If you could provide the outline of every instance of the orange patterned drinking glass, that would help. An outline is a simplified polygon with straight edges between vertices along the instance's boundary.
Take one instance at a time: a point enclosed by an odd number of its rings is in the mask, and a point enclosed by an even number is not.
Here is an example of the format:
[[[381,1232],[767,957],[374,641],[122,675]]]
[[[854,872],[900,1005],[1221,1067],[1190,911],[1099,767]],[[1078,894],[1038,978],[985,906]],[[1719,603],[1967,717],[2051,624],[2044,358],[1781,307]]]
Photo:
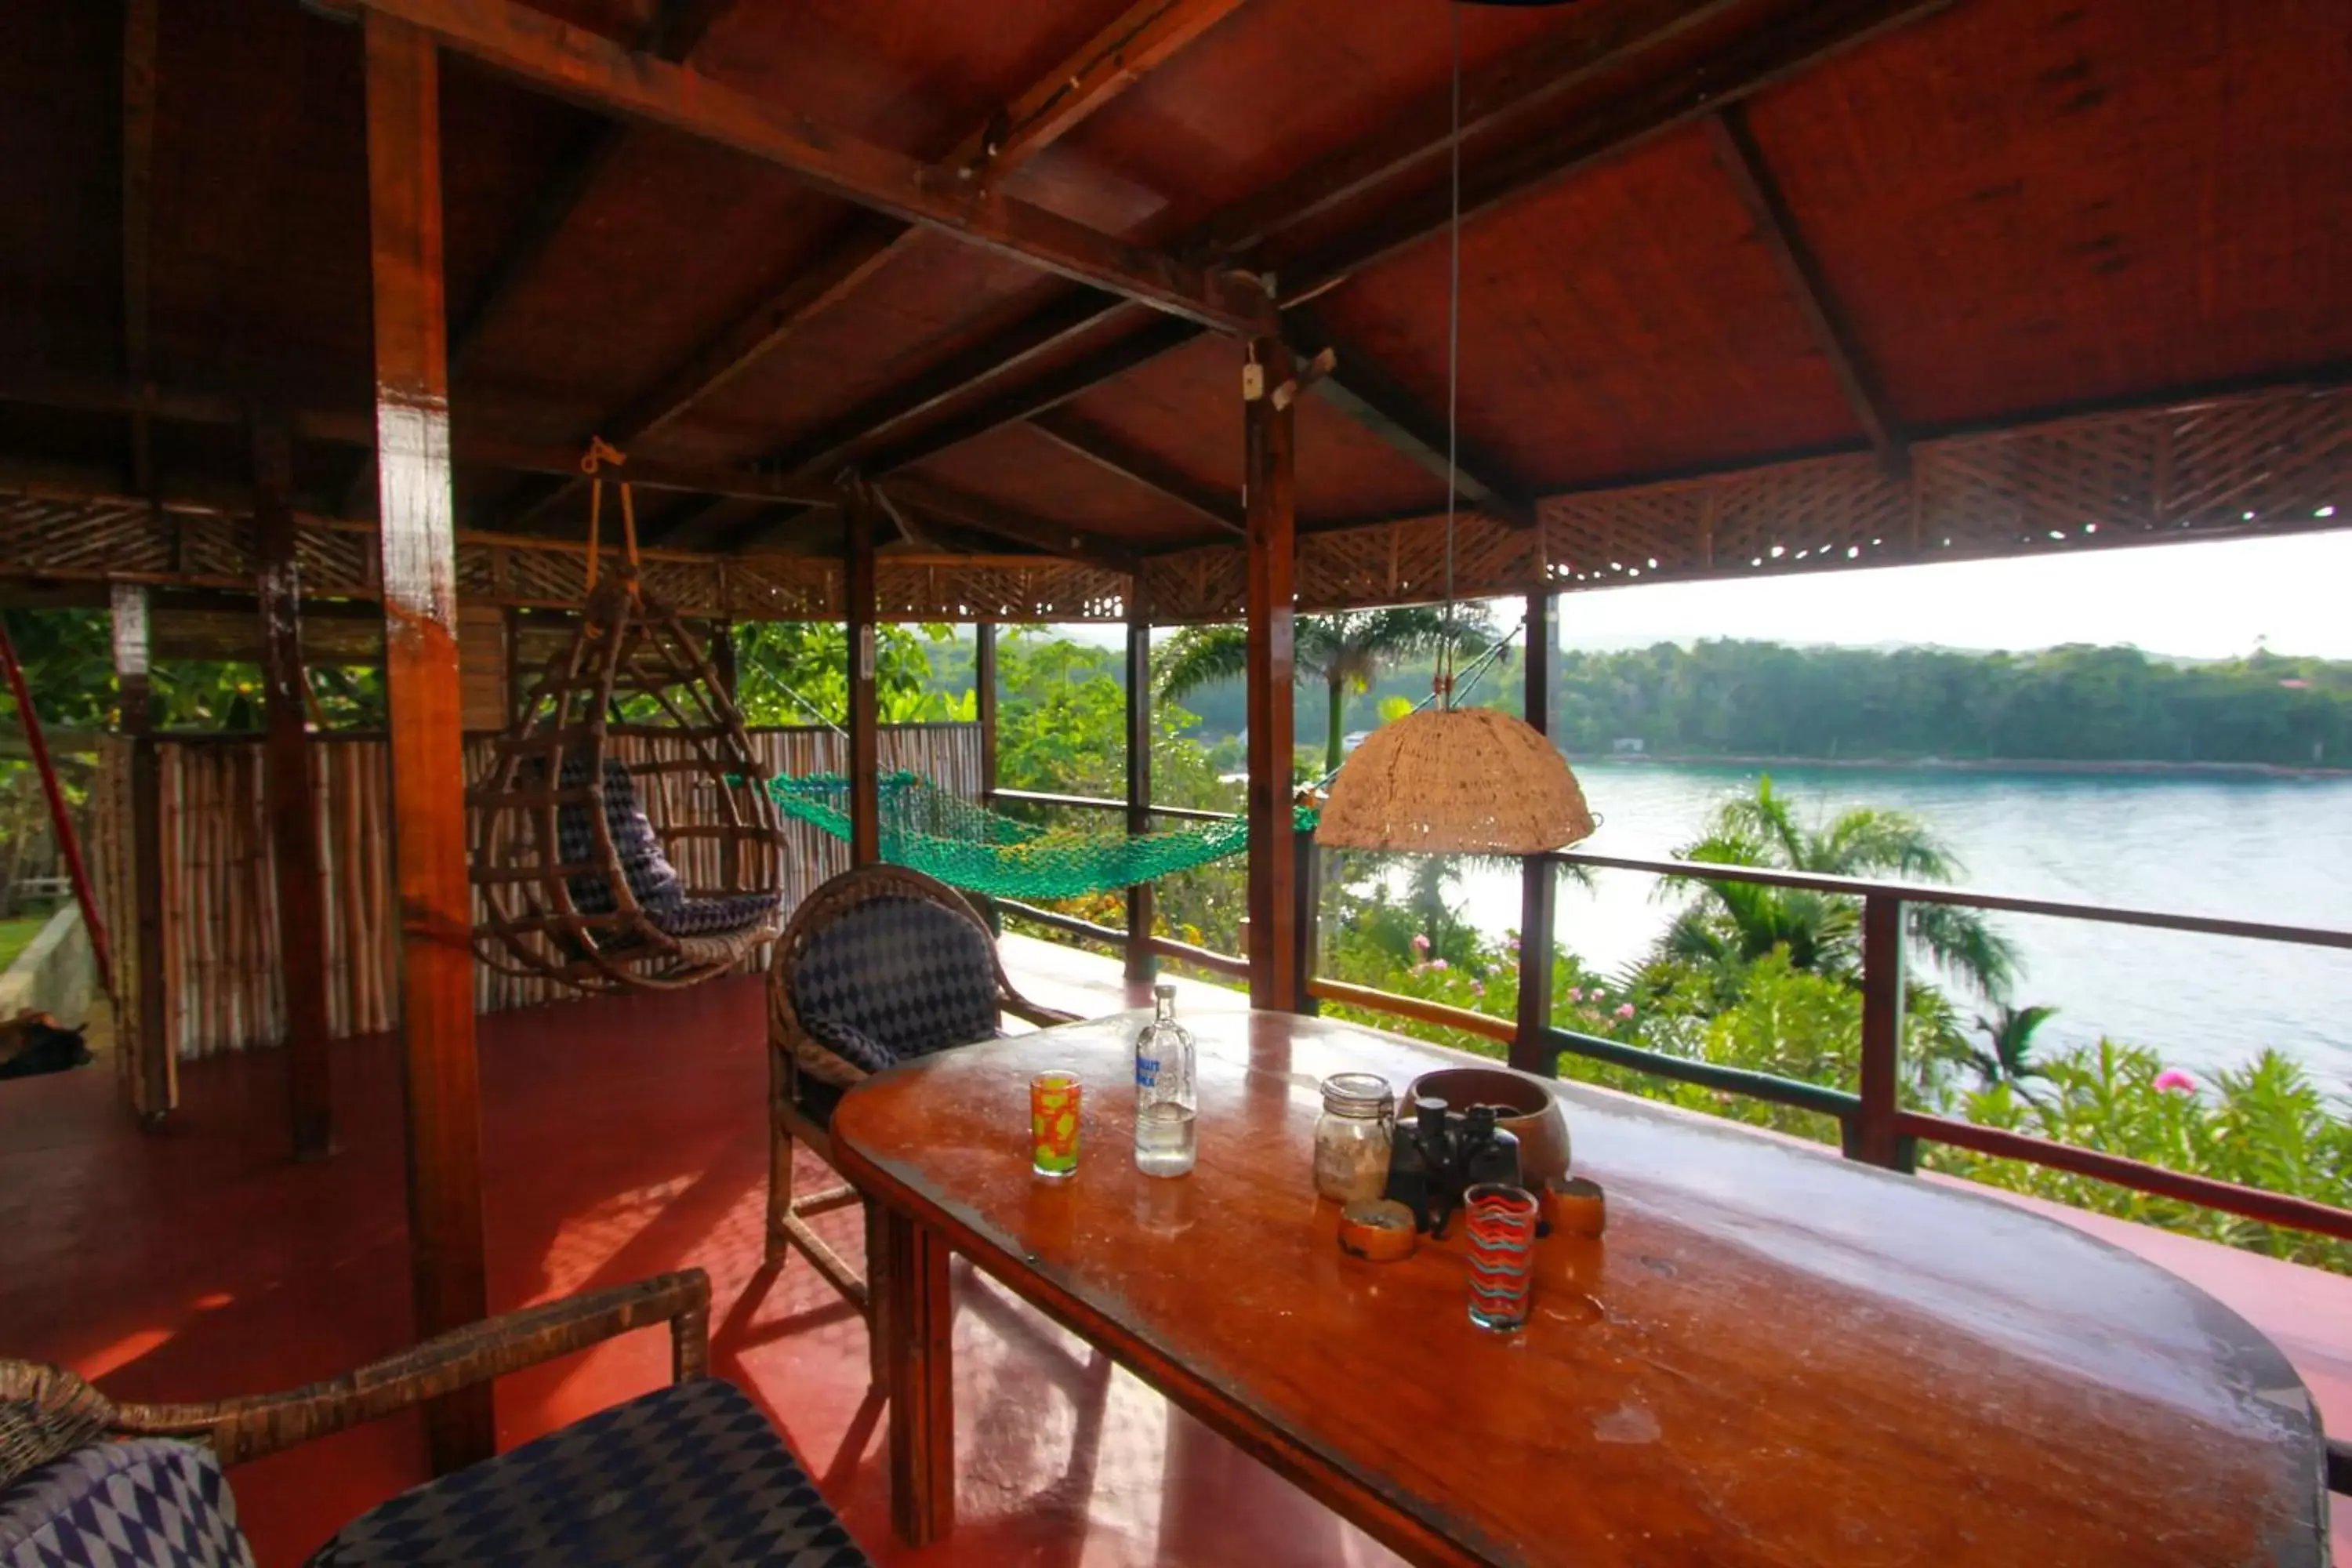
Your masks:
[[[1066,1179],[1075,1173],[1078,1160],[1082,1085],[1076,1073],[1067,1069],[1052,1069],[1036,1074],[1030,1084],[1032,1155],[1034,1173],[1052,1179]]]

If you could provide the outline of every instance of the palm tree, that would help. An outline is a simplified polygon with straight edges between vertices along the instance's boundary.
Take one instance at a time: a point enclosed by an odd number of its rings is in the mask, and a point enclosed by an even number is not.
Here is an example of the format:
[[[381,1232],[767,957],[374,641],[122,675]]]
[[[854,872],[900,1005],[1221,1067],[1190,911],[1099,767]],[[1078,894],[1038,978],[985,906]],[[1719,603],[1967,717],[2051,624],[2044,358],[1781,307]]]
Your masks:
[[[1365,690],[1381,668],[1451,646],[1458,650],[1481,647],[1494,639],[1495,630],[1481,605],[1456,605],[1450,611],[1431,607],[1385,609],[1297,616],[1294,626],[1294,658],[1299,678],[1322,679],[1328,694],[1326,769],[1336,772],[1344,756],[1344,701],[1347,692]],[[1184,627],[1159,650],[1158,690],[1161,697],[1174,701],[1202,687],[1243,673],[1246,657],[1246,628],[1230,626]]]
[[[1994,1017],[1977,1016],[1976,1026],[1987,1037],[1989,1049],[1969,1048],[1968,1058],[1988,1089],[2004,1082],[2022,1088],[2025,1079],[2045,1076],[2042,1068],[2032,1059],[2032,1040],[2034,1034],[2058,1010],[2053,1006],[2038,1005],[2022,1007],[2000,1004]]]
[[[1914,880],[1951,881],[1963,870],[1959,861],[1921,821],[1906,814],[1870,808],[1845,811],[1822,828],[1807,827],[1766,776],[1753,794],[1724,802],[1709,832],[1675,852],[1683,859],[1854,877],[1894,876]],[[1798,968],[1847,977],[1859,976],[1860,910],[1856,899],[1746,883],[1704,882],[1702,898],[1682,911],[1660,940],[1659,956],[1689,961],[1727,975],[1781,946]],[[1996,1003],[2004,999],[2018,972],[2015,950],[1974,910],[1952,905],[1914,903],[1906,906],[1907,933],[1936,963]]]

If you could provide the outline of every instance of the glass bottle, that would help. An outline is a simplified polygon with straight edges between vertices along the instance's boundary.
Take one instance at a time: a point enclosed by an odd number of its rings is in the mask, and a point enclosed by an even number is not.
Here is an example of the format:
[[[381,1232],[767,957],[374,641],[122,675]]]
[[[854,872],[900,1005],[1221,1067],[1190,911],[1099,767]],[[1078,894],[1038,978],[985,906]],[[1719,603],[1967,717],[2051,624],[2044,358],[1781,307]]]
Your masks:
[[[1318,1194],[1342,1204],[1381,1197],[1385,1190],[1393,1140],[1394,1096],[1388,1081],[1371,1073],[1339,1073],[1322,1080],[1323,1109],[1315,1127],[1313,1167]]]
[[[1167,1177],[1182,1176],[1192,1170],[1196,1155],[1195,1049],[1191,1035],[1173,1020],[1175,986],[1165,984],[1155,985],[1155,1018],[1138,1035],[1135,1045],[1136,1106],[1135,1158],[1138,1169],[1148,1174]]]

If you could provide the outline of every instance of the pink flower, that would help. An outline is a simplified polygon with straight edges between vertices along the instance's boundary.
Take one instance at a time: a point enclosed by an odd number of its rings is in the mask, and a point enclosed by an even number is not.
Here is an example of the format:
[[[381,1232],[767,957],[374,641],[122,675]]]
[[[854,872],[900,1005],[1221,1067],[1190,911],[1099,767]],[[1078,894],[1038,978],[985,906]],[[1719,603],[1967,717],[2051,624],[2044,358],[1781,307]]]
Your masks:
[[[1471,983],[1471,989],[1474,995],[1483,997],[1485,994],[1483,983],[1474,978]]]
[[[1424,953],[1428,952],[1431,946],[1430,939],[1424,934],[1415,933],[1411,940],[1411,945],[1416,952]]]
[[[1632,1004],[1626,1003],[1620,1005],[1615,1010],[1614,1016],[1621,1020],[1629,1020],[1635,1016],[1635,1009]]]
[[[1571,987],[1567,994],[1570,1001],[1580,1003],[1584,1000],[1584,994],[1581,988]]]
[[[1436,972],[1446,972],[1449,968],[1448,962],[1441,957],[1431,961],[1426,967],[1430,970]]]
[[[2153,1087],[2160,1091],[2193,1094],[2197,1092],[2199,1086],[2191,1075],[2180,1068],[2171,1067],[2158,1074],[2153,1081]]]

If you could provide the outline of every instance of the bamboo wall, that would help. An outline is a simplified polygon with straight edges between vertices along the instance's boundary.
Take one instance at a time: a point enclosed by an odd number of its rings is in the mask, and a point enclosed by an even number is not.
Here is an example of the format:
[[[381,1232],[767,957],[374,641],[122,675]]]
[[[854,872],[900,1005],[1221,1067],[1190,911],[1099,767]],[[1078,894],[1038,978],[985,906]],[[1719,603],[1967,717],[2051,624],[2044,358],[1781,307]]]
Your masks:
[[[160,743],[165,921],[162,961],[167,1037],[184,1059],[279,1042],[286,1027],[277,944],[277,897],[257,741],[190,740]],[[393,879],[386,749],[383,740],[319,737],[310,749],[312,784],[323,848],[330,1016],[336,1036],[389,1029],[397,1020],[398,916]],[[976,800],[980,783],[980,733],[973,724],[884,726],[879,738],[882,768],[920,772],[951,793]],[[845,771],[844,740],[828,730],[753,731],[752,741],[772,770],[782,774]],[[847,865],[846,847],[813,827],[787,819],[786,908]],[[637,780],[650,818],[658,828],[699,820],[689,775],[656,773]],[[514,978],[478,965],[475,996],[479,1012],[534,1005],[565,994],[545,980]],[[717,851],[709,840],[686,840],[676,849],[677,865],[689,882],[716,880],[697,858]],[[616,739],[614,752],[635,762],[685,754],[669,742]],[[467,743],[468,773],[488,764],[492,742],[481,735]],[[100,789],[110,819],[127,810],[128,789]],[[124,838],[119,820],[101,824],[100,840],[111,846]],[[117,773],[127,763],[110,749],[107,772]]]

